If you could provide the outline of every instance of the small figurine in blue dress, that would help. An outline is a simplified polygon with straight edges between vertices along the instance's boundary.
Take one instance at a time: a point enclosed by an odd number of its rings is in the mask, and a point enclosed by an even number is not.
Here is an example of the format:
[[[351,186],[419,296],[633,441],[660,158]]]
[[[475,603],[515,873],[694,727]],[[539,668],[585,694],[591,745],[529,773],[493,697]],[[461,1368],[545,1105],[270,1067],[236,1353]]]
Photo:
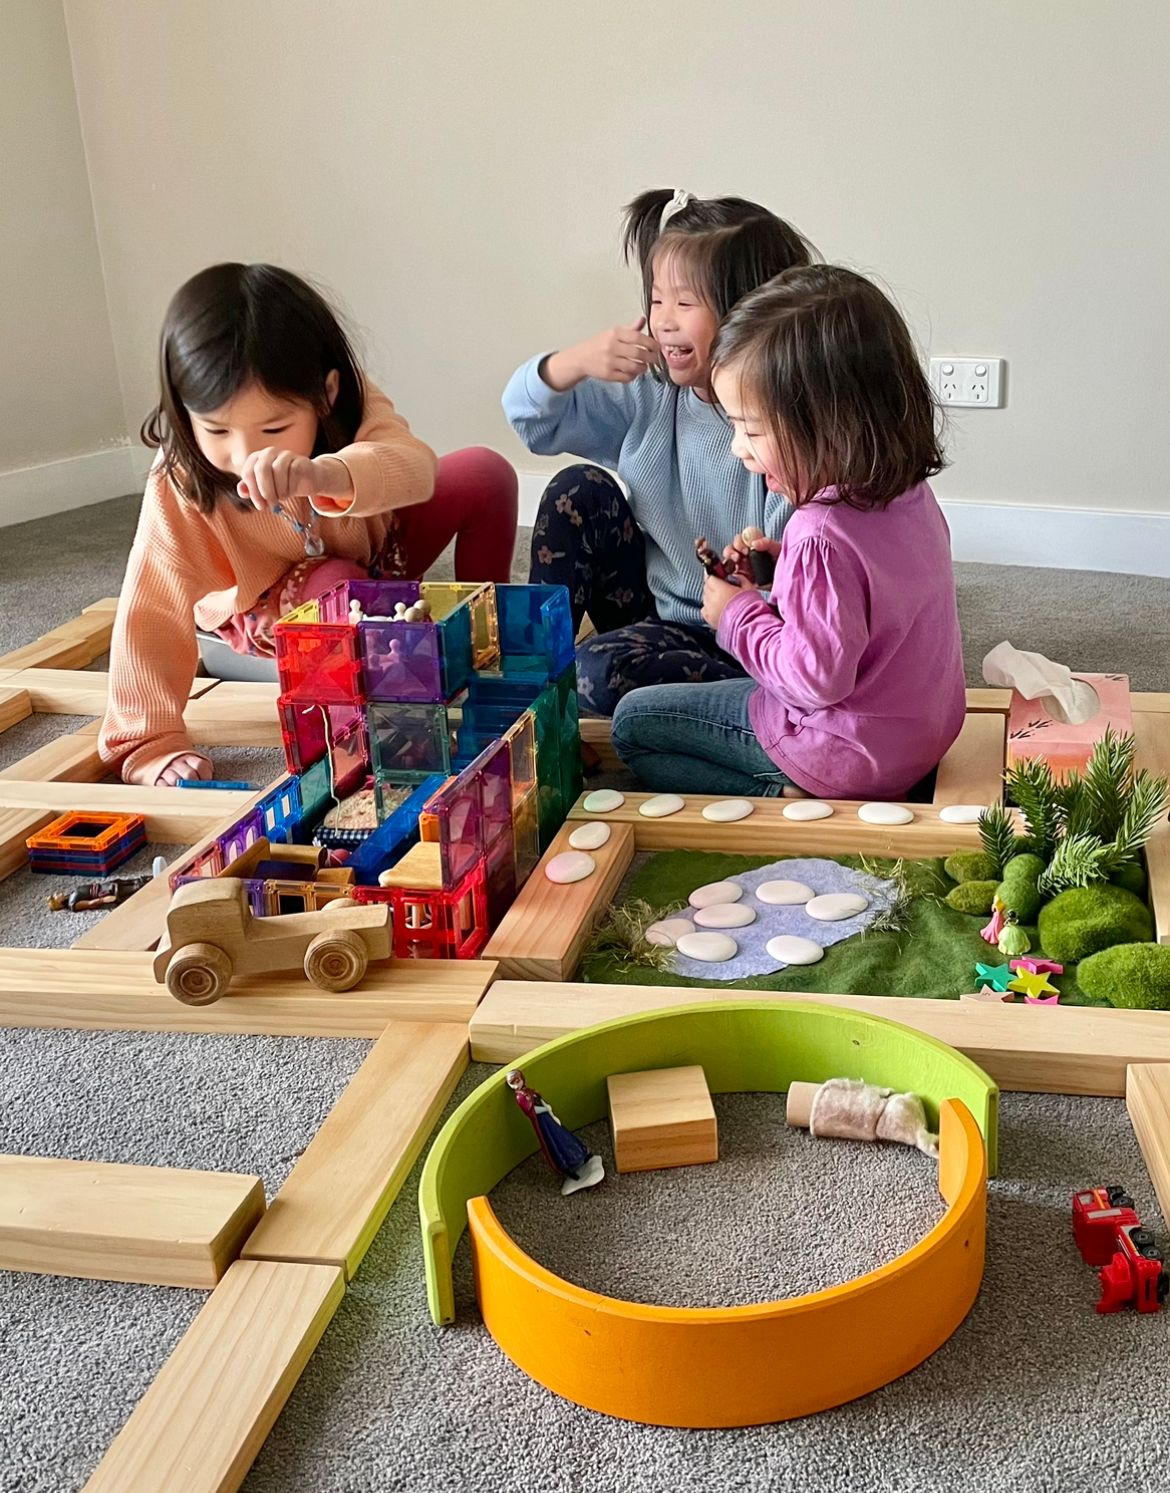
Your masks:
[[[590,1152],[585,1144],[571,1131],[562,1125],[548,1104],[539,1093],[526,1085],[522,1070],[508,1071],[505,1081],[513,1093],[517,1103],[532,1124],[542,1153],[550,1168],[564,1177],[561,1192],[566,1195],[595,1185],[604,1179],[604,1166],[600,1156]]]

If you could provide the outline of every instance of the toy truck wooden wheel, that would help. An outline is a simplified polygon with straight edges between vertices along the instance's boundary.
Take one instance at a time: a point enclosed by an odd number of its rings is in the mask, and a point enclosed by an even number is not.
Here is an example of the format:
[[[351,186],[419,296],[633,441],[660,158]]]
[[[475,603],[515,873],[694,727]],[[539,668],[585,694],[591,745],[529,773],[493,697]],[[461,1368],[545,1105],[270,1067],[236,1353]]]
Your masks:
[[[319,988],[336,993],[349,990],[361,980],[368,966],[368,951],[360,936],[351,930],[343,929],[336,932],[321,933],[312,940],[305,955],[304,970],[306,977]]]
[[[226,993],[232,974],[232,963],[228,955],[216,946],[203,943],[193,943],[182,947],[176,951],[167,968],[166,983],[169,993],[185,1005],[200,1006],[213,1003]]]

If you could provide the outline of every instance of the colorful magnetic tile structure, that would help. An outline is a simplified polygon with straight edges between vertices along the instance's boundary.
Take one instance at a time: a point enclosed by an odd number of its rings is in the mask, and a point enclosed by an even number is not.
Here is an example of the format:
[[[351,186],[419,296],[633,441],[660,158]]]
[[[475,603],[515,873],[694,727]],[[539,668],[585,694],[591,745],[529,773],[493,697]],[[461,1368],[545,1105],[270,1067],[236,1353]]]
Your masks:
[[[107,876],[146,845],[145,820],[144,816],[81,811],[65,813],[26,840],[30,867],[33,872],[75,875]]]

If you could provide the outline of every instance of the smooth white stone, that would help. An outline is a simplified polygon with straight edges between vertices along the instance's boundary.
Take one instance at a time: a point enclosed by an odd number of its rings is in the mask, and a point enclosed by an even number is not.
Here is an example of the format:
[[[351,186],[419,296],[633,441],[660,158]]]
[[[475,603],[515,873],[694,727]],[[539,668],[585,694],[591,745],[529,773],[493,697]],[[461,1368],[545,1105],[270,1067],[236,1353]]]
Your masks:
[[[913,821],[915,816],[912,811],[899,804],[879,802],[863,803],[857,810],[858,818],[869,824],[888,826],[907,824]]]
[[[702,817],[711,822],[720,823],[735,822],[743,819],[754,813],[754,806],[748,799],[726,799],[716,801],[705,806],[702,810]]]
[[[941,821],[950,824],[969,824],[978,823],[981,817],[986,811],[986,806],[976,805],[949,805],[943,807],[938,814]]]
[[[572,831],[569,837],[569,845],[575,850],[588,851],[598,849],[605,845],[611,837],[612,831],[610,825],[602,820],[581,825]]]
[[[657,921],[647,927],[644,935],[646,942],[657,946],[674,947],[680,937],[692,934],[696,931],[695,924],[690,919],[682,917],[673,917]]]
[[[682,810],[685,806],[685,801],[680,795],[669,793],[652,796],[639,806],[639,812],[642,816],[650,818],[660,818],[672,815]]]
[[[813,889],[800,882],[792,880],[773,880],[761,884],[756,891],[756,896],[759,901],[767,905],[800,905],[808,903],[815,895]]]
[[[837,921],[852,917],[866,910],[869,905],[869,899],[857,893],[844,892],[825,894],[815,897],[804,907],[807,915],[818,921]]]
[[[556,856],[545,866],[545,873],[548,880],[557,884],[569,884],[585,879],[596,871],[596,862],[592,856],[582,851],[570,850]]]
[[[746,927],[756,921],[756,911],[744,902],[711,905],[696,911],[694,921],[699,928],[727,928]]]
[[[785,803],[782,812],[783,816],[792,821],[810,821],[833,816],[834,810],[830,804],[810,799],[796,799]]]
[[[737,884],[725,881],[702,885],[693,891],[688,898],[689,905],[694,908],[703,908],[714,905],[732,903],[741,900],[743,896],[743,888]]]
[[[818,962],[824,956],[824,948],[813,940],[793,935],[779,935],[769,940],[766,945],[766,951],[770,957],[786,964],[805,965]]]
[[[584,798],[582,806],[585,811],[592,813],[602,813],[611,812],[621,807],[625,801],[625,795],[619,791],[611,789],[599,789],[590,793]]]
[[[703,962],[722,962],[734,958],[738,953],[738,945],[729,935],[718,932],[697,932],[679,938],[676,945],[678,952],[686,957]]]

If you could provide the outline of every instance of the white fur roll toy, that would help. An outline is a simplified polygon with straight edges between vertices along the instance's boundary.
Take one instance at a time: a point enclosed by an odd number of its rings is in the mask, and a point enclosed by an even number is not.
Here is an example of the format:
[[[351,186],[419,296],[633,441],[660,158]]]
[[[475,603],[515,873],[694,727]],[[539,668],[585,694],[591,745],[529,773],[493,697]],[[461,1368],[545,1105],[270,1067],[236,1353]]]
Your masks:
[[[856,1080],[833,1078],[821,1084],[793,1082],[788,1089],[786,1117],[789,1126],[808,1129],[813,1136],[871,1141],[886,1140],[914,1146],[925,1154],[937,1158],[939,1137],[928,1130],[923,1102],[917,1094],[897,1093]]]

